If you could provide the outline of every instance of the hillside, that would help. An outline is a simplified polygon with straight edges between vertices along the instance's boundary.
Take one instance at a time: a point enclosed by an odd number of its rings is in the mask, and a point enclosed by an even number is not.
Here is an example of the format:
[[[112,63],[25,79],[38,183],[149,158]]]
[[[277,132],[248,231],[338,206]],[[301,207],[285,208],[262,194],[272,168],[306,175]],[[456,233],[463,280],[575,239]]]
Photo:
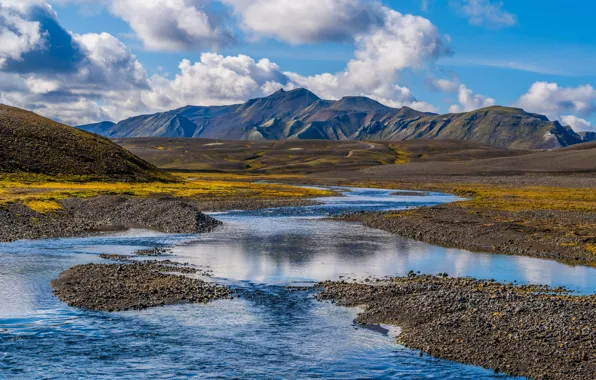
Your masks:
[[[362,139],[376,139],[399,140],[422,139],[443,139],[464,140],[480,142],[488,145],[513,149],[551,149],[581,143],[583,139],[569,128],[563,126],[556,121],[552,122],[542,115],[528,113],[520,109],[505,107],[494,106],[466,113],[428,116],[405,119],[399,116],[392,116],[387,120],[383,119],[360,130],[355,138]]]
[[[92,178],[131,181],[172,180],[172,177],[105,138],[61,124],[24,110],[0,104],[0,172],[10,173],[25,172],[52,175],[68,175],[87,176]]]
[[[373,142],[351,141],[307,140],[263,141],[228,141],[222,140],[171,138],[132,138],[113,140],[128,150],[161,168],[172,171],[216,172],[263,174],[279,173],[286,174],[304,174],[333,171],[348,171],[401,162],[414,162],[434,160],[443,161],[459,161],[518,155],[528,153],[523,151],[512,151],[470,142],[439,140],[416,140],[400,142]]]
[[[142,137],[185,137],[236,140],[328,140],[397,141],[422,139],[443,140],[447,139],[470,141],[508,149],[552,149],[584,142],[583,138],[571,129],[540,115],[528,113],[521,109],[496,106],[465,113],[441,115],[421,112],[405,107],[398,109],[388,107],[366,97],[345,97],[337,101],[323,100],[304,88],[290,91],[279,91],[265,98],[253,99],[243,104],[211,107],[189,106],[166,112],[129,118],[106,129],[100,126],[88,125],[80,127],[113,138]]]

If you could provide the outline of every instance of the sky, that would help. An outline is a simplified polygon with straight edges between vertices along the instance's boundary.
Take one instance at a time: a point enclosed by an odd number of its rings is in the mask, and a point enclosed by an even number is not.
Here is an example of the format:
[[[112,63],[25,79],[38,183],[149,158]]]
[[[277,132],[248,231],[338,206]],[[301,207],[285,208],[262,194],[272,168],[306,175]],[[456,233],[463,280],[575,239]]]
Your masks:
[[[580,131],[596,131],[596,45],[592,19],[596,4],[587,0],[575,0],[572,7],[562,1],[523,0],[103,0],[0,0],[0,103],[22,107],[73,126],[105,120],[117,121],[140,114],[164,111],[188,105],[217,105],[239,103],[283,89],[305,87],[325,99],[338,99],[344,96],[368,96],[392,107],[408,106],[418,110],[441,113],[469,111],[493,105],[513,106],[544,115]]]

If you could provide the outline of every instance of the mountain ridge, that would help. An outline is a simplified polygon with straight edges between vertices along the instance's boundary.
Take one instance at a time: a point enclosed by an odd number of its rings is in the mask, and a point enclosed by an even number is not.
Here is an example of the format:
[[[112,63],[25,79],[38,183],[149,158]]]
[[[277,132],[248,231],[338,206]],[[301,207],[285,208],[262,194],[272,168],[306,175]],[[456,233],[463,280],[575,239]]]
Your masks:
[[[451,139],[477,142],[501,148],[514,149],[552,149],[577,144],[585,141],[584,137],[577,134],[572,129],[541,115],[530,113],[518,108],[495,106],[462,113],[437,114],[417,111],[409,107],[391,108],[365,96],[349,96],[336,100],[324,100],[304,88],[288,91],[280,90],[266,97],[251,99],[244,103],[224,106],[187,106],[174,110],[129,118],[106,129],[95,128],[92,124],[80,127],[97,130],[99,134],[111,138],[152,137],[184,137],[238,140],[277,140],[300,139],[345,140],[386,140],[399,141],[421,139]]]

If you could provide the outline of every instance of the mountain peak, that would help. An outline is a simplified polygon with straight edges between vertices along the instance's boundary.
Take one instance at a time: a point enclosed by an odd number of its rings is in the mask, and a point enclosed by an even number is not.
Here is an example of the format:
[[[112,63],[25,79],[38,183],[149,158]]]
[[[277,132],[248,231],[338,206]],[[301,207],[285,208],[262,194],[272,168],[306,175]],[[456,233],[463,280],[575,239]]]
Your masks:
[[[352,109],[356,111],[371,111],[390,110],[390,108],[384,105],[373,99],[367,97],[361,96],[346,96],[335,102],[333,106],[334,109]]]
[[[294,89],[287,91],[282,88],[276,92],[269,96],[270,97],[279,97],[281,96],[291,98],[305,97],[314,99],[315,100],[320,100],[320,99],[317,95],[305,88],[300,88]]]

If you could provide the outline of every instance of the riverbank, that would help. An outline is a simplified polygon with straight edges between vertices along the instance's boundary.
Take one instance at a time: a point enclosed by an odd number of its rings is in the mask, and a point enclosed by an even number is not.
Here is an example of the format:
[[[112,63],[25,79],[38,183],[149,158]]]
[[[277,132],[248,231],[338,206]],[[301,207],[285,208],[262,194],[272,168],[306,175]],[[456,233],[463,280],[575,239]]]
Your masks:
[[[95,234],[105,231],[123,230],[130,228],[140,228],[149,229],[166,233],[193,233],[208,232],[222,223],[203,213],[193,204],[184,200],[168,199],[148,199],[118,196],[101,196],[87,199],[70,198],[56,202],[58,208],[46,212],[34,210],[22,203],[11,203],[0,210],[0,241],[10,241],[22,239],[39,239],[83,236]]]
[[[462,278],[448,278],[440,276],[411,276],[395,278],[369,283],[325,282],[319,284],[323,291],[316,297],[320,300],[328,300],[344,306],[365,306],[365,311],[358,316],[356,321],[361,324],[392,323],[403,328],[403,332],[398,338],[399,342],[410,348],[438,357],[481,366],[514,375],[540,379],[589,379],[596,373],[596,335],[594,314],[596,296],[571,296],[565,290],[533,285],[524,286]]]
[[[491,253],[521,255],[555,260],[573,265],[596,266],[596,177],[554,176],[487,177],[451,176],[406,176],[393,179],[369,176],[360,172],[360,176],[330,177],[323,180],[326,184],[332,185],[385,188],[405,190],[444,192],[461,196],[463,201],[438,206],[392,212],[357,213],[344,216],[339,219],[362,223],[368,227],[377,228],[409,238],[437,245]],[[310,178],[315,184],[318,179]]]
[[[87,182],[82,178],[54,178],[38,175],[5,174],[0,176],[0,241],[83,236],[100,232],[133,228],[145,228],[167,233],[197,233],[209,231],[220,223],[203,213],[209,211],[223,211],[231,209],[253,210],[262,208],[312,205],[316,203],[311,198],[335,194],[330,191],[275,184],[255,183],[248,181],[197,180],[180,178],[180,182],[166,183]]]

